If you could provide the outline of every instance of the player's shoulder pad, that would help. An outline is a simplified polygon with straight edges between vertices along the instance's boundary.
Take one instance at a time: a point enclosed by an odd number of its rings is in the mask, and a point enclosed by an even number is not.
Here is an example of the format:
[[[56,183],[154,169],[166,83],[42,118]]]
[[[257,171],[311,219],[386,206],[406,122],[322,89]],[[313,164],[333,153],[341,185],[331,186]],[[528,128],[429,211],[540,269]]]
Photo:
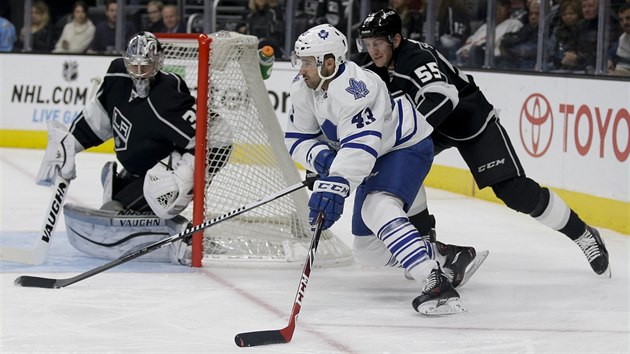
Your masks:
[[[160,71],[156,76],[156,88],[162,91],[175,95],[179,94],[190,95],[190,91],[185,81],[177,74],[169,72],[164,71]]]
[[[195,98],[191,95],[185,81],[175,74],[160,71],[157,75],[151,89],[150,95],[150,99],[156,110],[161,114],[171,111],[187,110],[195,104]]]
[[[367,97],[374,91],[376,81],[381,79],[372,71],[363,69],[356,64],[351,62],[348,62],[343,65],[340,68],[336,78],[332,82],[329,88],[328,96],[333,100],[337,100],[348,103]]]
[[[401,45],[397,53],[396,66],[396,72],[404,74],[408,74],[413,72],[419,64],[423,63],[434,62],[436,61],[433,51],[436,50],[428,44],[408,39],[406,39]]]
[[[188,87],[183,79],[178,74],[161,71],[156,74],[151,90],[150,97],[152,103],[158,112],[163,113],[169,111],[191,108],[195,103],[195,98],[191,95]]]
[[[123,58],[116,58],[111,62],[107,72],[109,74],[121,73],[128,74]]]

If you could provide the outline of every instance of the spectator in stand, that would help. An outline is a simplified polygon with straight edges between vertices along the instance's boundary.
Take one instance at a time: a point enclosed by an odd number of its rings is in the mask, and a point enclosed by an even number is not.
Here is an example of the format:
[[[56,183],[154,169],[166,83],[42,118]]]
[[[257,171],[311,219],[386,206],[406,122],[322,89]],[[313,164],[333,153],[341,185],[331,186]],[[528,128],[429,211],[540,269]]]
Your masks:
[[[528,10],[528,22],[521,29],[516,32],[510,33],[506,33],[501,40],[500,47],[502,55],[496,60],[497,67],[513,69],[521,69],[530,70],[534,69],[536,61],[538,41],[538,33],[540,9],[540,0],[530,0]]]
[[[31,48],[32,52],[37,52],[41,53],[50,52],[54,46],[53,29],[50,20],[49,6],[44,1],[38,0],[32,1],[31,14],[31,31],[32,35],[31,40]],[[26,33],[25,28],[21,29],[19,41],[17,47],[23,49],[24,44],[24,40]]]
[[[106,20],[99,22],[96,26],[95,34],[89,49],[88,48],[88,53],[113,53],[115,49],[116,24],[116,20],[118,9],[117,4],[117,0],[107,0],[105,7],[105,12]],[[125,30],[125,44],[135,33],[136,31],[134,23],[126,19]]]
[[[340,31],[345,33],[347,30],[347,23],[349,12],[347,0],[319,0],[315,17],[312,23],[317,24],[330,24]],[[353,1],[353,24],[357,25],[360,20],[359,11],[360,13],[359,5],[359,1]],[[356,44],[352,41],[348,44],[351,48]]]
[[[12,18],[11,13],[11,5],[8,3],[11,1],[3,1],[1,2],[0,3],[0,17],[2,17],[6,19],[11,18]]]
[[[411,0],[389,0],[389,7],[398,13],[402,21],[402,33],[403,37],[420,41],[423,39],[422,32],[422,28],[424,13],[416,10],[411,9],[410,4]],[[418,0],[421,9],[425,9],[426,5],[426,0]]]
[[[317,11],[319,4],[319,0],[304,0],[302,1],[297,1],[295,5],[296,5],[296,9],[294,19],[295,29],[295,33],[302,33],[308,28],[312,27],[316,18]],[[242,24],[245,29],[242,33],[246,33],[246,25]]]
[[[80,0],[74,3],[72,14],[72,20],[64,26],[61,36],[57,42],[53,51],[56,53],[84,53],[92,42],[95,32],[95,27],[91,20],[87,17],[88,9],[88,5],[82,0]]]
[[[437,6],[437,22],[439,27],[436,33],[437,37],[435,44],[436,49],[449,60],[456,60],[456,51],[460,48],[471,33],[469,20],[463,0],[439,0]]]
[[[246,16],[245,21],[248,34],[258,37],[260,42],[259,47],[266,45],[273,46],[276,58],[282,57],[283,29],[281,11],[277,11],[277,4],[275,0],[249,0],[248,8],[249,12]]]
[[[576,39],[573,43],[573,47],[568,48],[561,62],[562,65],[569,68],[574,71],[584,72],[589,74],[594,72],[597,54],[597,38],[599,15],[599,0],[582,0],[582,10],[584,18],[576,25]],[[608,23],[608,38],[613,39],[619,37],[618,28],[618,23],[614,17],[610,16]],[[607,49],[607,53],[612,48],[612,44]]]
[[[148,23],[145,28],[145,30],[154,33],[158,33],[163,26],[162,17],[163,3],[160,1],[152,0],[147,3],[146,8],[148,16]]]
[[[164,5],[162,9],[162,27],[156,32],[171,33],[187,33],[186,27],[185,23],[181,20],[178,7],[176,5],[172,5]]]
[[[15,27],[9,20],[3,17],[0,17],[0,52],[11,52],[17,39]]]
[[[470,23],[471,28],[471,32],[475,32],[482,24],[486,22],[487,6],[487,1],[481,0],[464,0],[464,2],[467,12]]]
[[[344,16],[344,6],[342,0],[319,0],[315,18],[313,22],[318,25],[319,24],[330,24],[341,30],[341,23]]]
[[[481,67],[484,61],[487,23],[484,23],[478,30],[468,37],[465,43],[456,53],[459,65],[474,67]],[[498,0],[496,5],[495,22],[495,34],[494,53],[495,57],[500,57],[501,53],[500,46],[502,38],[506,33],[510,33],[518,31],[524,24],[518,20],[510,18],[510,12],[512,4],[510,0]]]
[[[512,6],[510,12],[510,18],[519,20],[524,24],[528,24],[528,5],[532,0],[512,0]]]
[[[623,32],[619,38],[617,45],[613,46],[613,47],[608,64],[609,75],[622,76],[630,76],[630,3],[626,3],[621,5],[618,10],[618,16]]]
[[[575,41],[577,37],[577,23],[583,18],[582,13],[581,0],[563,0],[560,4],[559,8],[560,20],[558,24],[553,31],[553,34],[551,38],[551,43],[550,60],[554,70],[559,71],[563,71],[570,70],[570,67],[563,65],[562,61],[569,48],[573,48],[576,46]]]

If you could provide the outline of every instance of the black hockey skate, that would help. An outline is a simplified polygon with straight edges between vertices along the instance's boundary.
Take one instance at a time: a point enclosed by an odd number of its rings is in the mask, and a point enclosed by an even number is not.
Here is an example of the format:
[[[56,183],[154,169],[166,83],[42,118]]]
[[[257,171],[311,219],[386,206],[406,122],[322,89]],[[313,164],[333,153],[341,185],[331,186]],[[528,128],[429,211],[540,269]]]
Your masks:
[[[421,294],[412,301],[412,305],[415,310],[421,314],[431,316],[449,315],[464,312],[465,310],[461,303],[459,294],[453,287],[439,267],[432,270],[423,289]]]
[[[461,287],[469,280],[479,267],[485,260],[489,253],[487,250],[477,253],[473,247],[468,247],[445,244],[438,241],[435,244],[435,249],[446,258],[442,267],[444,273],[451,283],[454,288]]]
[[[606,247],[597,230],[587,225],[584,233],[578,238],[574,240],[582,250],[595,273],[603,277],[611,278],[611,272],[609,262],[609,256]]]

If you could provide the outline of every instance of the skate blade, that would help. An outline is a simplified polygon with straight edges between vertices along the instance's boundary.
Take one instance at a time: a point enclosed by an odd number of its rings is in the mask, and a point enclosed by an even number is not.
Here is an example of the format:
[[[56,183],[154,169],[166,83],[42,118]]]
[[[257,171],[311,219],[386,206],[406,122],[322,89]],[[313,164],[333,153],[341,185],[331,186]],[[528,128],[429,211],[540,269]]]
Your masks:
[[[421,314],[427,316],[444,316],[462,313],[466,311],[461,302],[459,298],[449,298],[446,302],[435,300],[428,301],[420,305],[416,310]]]
[[[476,256],[468,267],[461,282],[456,288],[460,288],[464,286],[468,281],[475,273],[480,266],[481,266],[488,256],[490,252],[487,250],[477,252]]]

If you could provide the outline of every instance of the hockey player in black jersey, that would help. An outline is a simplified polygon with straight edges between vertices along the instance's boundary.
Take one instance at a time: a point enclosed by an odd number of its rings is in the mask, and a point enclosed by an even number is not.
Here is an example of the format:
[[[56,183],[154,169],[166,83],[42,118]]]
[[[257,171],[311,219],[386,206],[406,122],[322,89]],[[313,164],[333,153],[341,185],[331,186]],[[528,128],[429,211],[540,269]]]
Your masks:
[[[401,19],[395,11],[386,9],[370,13],[360,27],[358,44],[368,51],[355,58],[359,65],[377,72],[387,83],[392,96],[406,94],[412,99],[416,107],[434,128],[432,136],[436,155],[448,148],[455,146],[468,166],[479,188],[491,187],[498,198],[513,210],[528,214],[543,224],[564,234],[580,246],[595,273],[604,277],[611,277],[608,253],[598,231],[588,225],[553,192],[527,177],[505,130],[500,123],[497,113],[475,83],[473,77],[463,73],[430,45],[401,37]],[[421,231],[435,227],[431,216],[426,210],[410,218],[411,222]],[[506,162],[490,169],[480,169],[489,162],[501,160]],[[446,253],[453,253],[457,250],[440,246]]]
[[[118,221],[123,215],[146,216],[143,220],[134,219],[127,223],[122,221],[116,225],[122,228],[128,225],[164,225],[164,220],[174,220],[178,227],[170,229],[171,234],[189,223],[178,215],[184,210],[192,199],[196,112],[196,102],[182,78],[176,74],[161,71],[164,53],[161,45],[154,35],[148,32],[139,32],[129,42],[123,56],[112,61],[96,94],[76,118],[68,131],[63,124],[56,122],[49,124],[48,133],[49,139],[46,153],[36,179],[38,184],[50,184],[58,173],[68,180],[75,179],[75,154],[113,138],[116,157],[123,170],[117,171],[117,162],[108,162],[103,169],[104,204],[97,214],[106,218],[106,212],[110,210]],[[88,253],[109,258],[115,257],[122,251],[100,250],[94,245],[113,244],[118,240],[127,240],[131,237],[122,230],[115,230],[102,237],[71,229],[68,236],[74,246],[72,235],[83,242],[77,248]],[[66,206],[66,221],[73,225],[84,209]],[[226,162],[232,147],[228,142],[212,151],[223,156]],[[138,238],[137,242],[127,246],[150,242],[148,238]],[[159,238],[163,238],[169,231],[160,230]],[[83,244],[86,237],[91,239],[87,246]],[[77,225],[86,224],[84,217]],[[223,166],[214,166],[216,172]]]

